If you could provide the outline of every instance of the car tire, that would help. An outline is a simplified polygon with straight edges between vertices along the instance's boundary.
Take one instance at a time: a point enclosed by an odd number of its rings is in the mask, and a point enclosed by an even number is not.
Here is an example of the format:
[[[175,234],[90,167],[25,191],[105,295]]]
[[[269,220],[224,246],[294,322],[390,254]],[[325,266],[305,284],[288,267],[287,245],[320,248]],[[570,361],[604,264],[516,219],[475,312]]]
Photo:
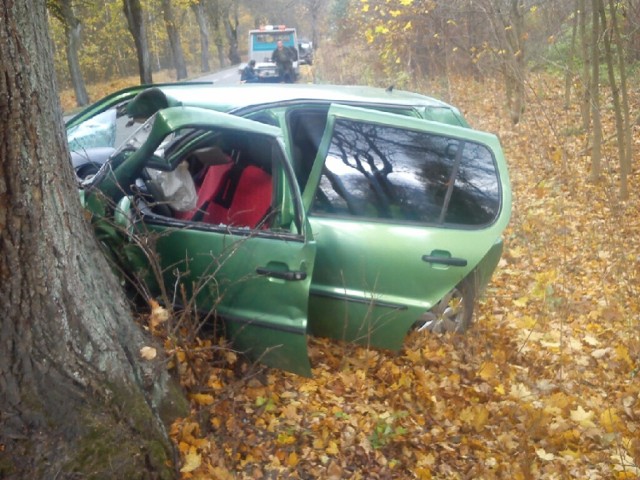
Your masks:
[[[101,166],[89,163],[84,165],[76,169],[76,175],[79,180],[82,181],[96,174]]]
[[[472,323],[474,309],[476,297],[476,286],[475,275],[470,274],[455,287],[436,304],[433,308],[422,315],[416,324],[417,331],[429,331],[435,333],[462,333],[466,332]]]

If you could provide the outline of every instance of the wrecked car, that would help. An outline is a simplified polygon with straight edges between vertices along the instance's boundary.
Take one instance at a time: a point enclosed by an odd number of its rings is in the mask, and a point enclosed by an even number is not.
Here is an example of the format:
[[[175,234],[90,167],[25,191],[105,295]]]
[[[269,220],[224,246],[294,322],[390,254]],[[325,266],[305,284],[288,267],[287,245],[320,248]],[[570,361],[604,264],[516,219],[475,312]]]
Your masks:
[[[502,235],[511,214],[511,192],[506,162],[497,136],[472,129],[455,108],[426,96],[389,89],[316,85],[259,85],[219,86],[196,84],[175,84],[132,88],[109,96],[67,121],[67,132],[84,203],[98,219],[106,217],[120,229],[115,242],[135,244],[134,238],[152,238],[159,264],[153,281],[147,255],[128,255],[124,266],[144,278],[151,297],[163,288],[171,302],[178,306],[187,297],[202,311],[214,311],[236,349],[267,365],[309,376],[312,372],[307,353],[307,335],[323,336],[385,349],[399,350],[409,330],[464,332],[471,324],[475,301],[492,276],[502,253]]]

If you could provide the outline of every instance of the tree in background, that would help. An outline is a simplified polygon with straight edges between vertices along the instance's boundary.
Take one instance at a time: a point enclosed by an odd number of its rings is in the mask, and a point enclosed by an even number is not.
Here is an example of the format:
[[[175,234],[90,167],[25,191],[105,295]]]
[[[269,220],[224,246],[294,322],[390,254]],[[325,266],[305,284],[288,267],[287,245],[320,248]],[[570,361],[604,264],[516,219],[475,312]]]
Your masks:
[[[620,196],[624,199],[628,198],[628,176],[631,170],[631,129],[626,76],[626,68],[620,31],[617,20],[617,3],[612,0],[607,1],[609,13],[607,17],[607,6],[604,0],[597,0],[597,11],[593,11],[594,17],[599,17],[601,26],[605,61],[613,106],[616,129],[615,137],[617,146],[620,170]],[[599,62],[599,58],[593,57],[594,64]]]
[[[162,0],[162,11],[168,38],[171,49],[174,68],[176,69],[177,81],[188,77],[187,70],[180,38],[179,28],[176,24],[176,20],[171,3],[171,0]]]
[[[209,23],[207,18],[205,4],[204,0],[198,0],[190,4],[190,8],[192,9],[198,25],[200,37],[200,72],[210,72],[209,53],[210,36],[209,27]]]
[[[224,67],[226,64],[226,56],[224,52],[225,38],[222,17],[222,9],[219,0],[213,0],[208,3],[207,13],[209,17],[209,21],[214,33],[214,42],[216,46],[218,60],[220,67]]]
[[[120,286],[103,255],[80,204],[62,124],[44,2],[28,0],[2,1],[0,12],[0,268],[0,297],[2,344],[0,351],[0,478],[52,479],[57,478],[172,478],[173,449],[161,418],[170,419],[185,400],[171,381],[160,356],[153,360],[141,360],[140,349],[151,342],[134,322]]]
[[[75,14],[73,4],[71,0],[47,0],[47,6],[53,17],[60,21],[64,29],[66,42],[65,45],[65,50],[69,74],[75,93],[77,105],[82,106],[88,104],[89,99],[81,69],[78,54],[80,46],[80,36],[82,28],[82,24]]]
[[[238,51],[238,30],[239,26],[238,9],[239,7],[237,1],[233,0],[223,2],[221,10],[222,21],[224,26],[228,47],[228,57],[232,65],[238,64],[242,61]]]
[[[149,84],[153,82],[150,60],[150,56],[147,38],[146,27],[140,0],[123,0],[123,9],[127,21],[127,25],[133,38],[137,55],[140,79],[141,84]]]

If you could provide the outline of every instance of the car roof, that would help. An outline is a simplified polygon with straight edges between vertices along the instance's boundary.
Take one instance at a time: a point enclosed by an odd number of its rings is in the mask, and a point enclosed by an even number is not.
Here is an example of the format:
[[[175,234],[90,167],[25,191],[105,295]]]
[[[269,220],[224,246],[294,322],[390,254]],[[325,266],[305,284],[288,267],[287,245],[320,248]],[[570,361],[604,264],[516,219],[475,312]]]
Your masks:
[[[416,93],[391,88],[386,89],[364,86],[351,86],[320,84],[263,84],[211,85],[196,84],[192,86],[184,83],[180,85],[166,86],[161,87],[167,95],[185,104],[203,106],[210,103],[218,109],[223,105],[225,110],[231,110],[251,105],[269,104],[297,100],[334,101],[356,103],[376,103],[411,107],[416,106],[453,108],[450,105],[430,97]]]
[[[424,109],[427,119],[463,127],[470,127],[457,108],[431,97],[417,93],[396,89],[391,87],[387,89],[367,86],[351,86],[324,84],[246,84],[224,85],[182,83],[159,86],[172,101],[172,105],[179,104],[186,106],[197,106],[225,112],[233,112],[247,108],[304,102],[317,103],[339,103],[357,106],[377,106],[382,108]]]
[[[247,84],[215,85],[209,82],[181,82],[175,83],[141,85],[127,88],[111,94],[67,120],[67,126],[78,123],[104,109],[104,102],[112,102],[118,99],[125,100],[143,91],[152,89],[161,90],[167,98],[169,106],[195,106],[230,113],[234,113],[244,109],[251,109],[304,102],[317,103],[339,103],[357,106],[388,108],[424,109],[424,117],[429,120],[465,127],[470,127],[458,109],[444,102],[422,94],[391,88],[381,88],[365,86],[350,86],[326,84]]]

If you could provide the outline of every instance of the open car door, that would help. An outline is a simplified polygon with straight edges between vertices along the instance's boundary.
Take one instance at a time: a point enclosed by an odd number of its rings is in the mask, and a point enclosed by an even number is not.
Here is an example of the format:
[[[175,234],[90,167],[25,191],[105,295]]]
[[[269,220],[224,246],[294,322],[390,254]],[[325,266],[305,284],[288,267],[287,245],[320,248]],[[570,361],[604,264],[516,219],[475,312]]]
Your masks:
[[[171,303],[189,305],[200,312],[211,312],[224,321],[227,337],[232,341],[234,348],[265,364],[307,376],[311,375],[306,338],[308,299],[316,247],[302,204],[301,195],[285,153],[279,129],[245,119],[203,109],[178,107],[161,110],[112,159],[113,174],[101,180],[101,190],[116,201],[122,185],[137,184],[128,197],[139,213],[129,227],[130,235],[155,243],[165,291]]]
[[[391,349],[399,349],[408,330],[464,280],[472,275],[474,290],[481,290],[496,266],[502,249],[501,235],[509,220],[511,205],[506,165],[498,139],[492,135],[464,128],[371,110],[332,105],[329,111],[326,127],[309,179],[304,188],[303,199],[318,247],[310,300],[310,333]]]

